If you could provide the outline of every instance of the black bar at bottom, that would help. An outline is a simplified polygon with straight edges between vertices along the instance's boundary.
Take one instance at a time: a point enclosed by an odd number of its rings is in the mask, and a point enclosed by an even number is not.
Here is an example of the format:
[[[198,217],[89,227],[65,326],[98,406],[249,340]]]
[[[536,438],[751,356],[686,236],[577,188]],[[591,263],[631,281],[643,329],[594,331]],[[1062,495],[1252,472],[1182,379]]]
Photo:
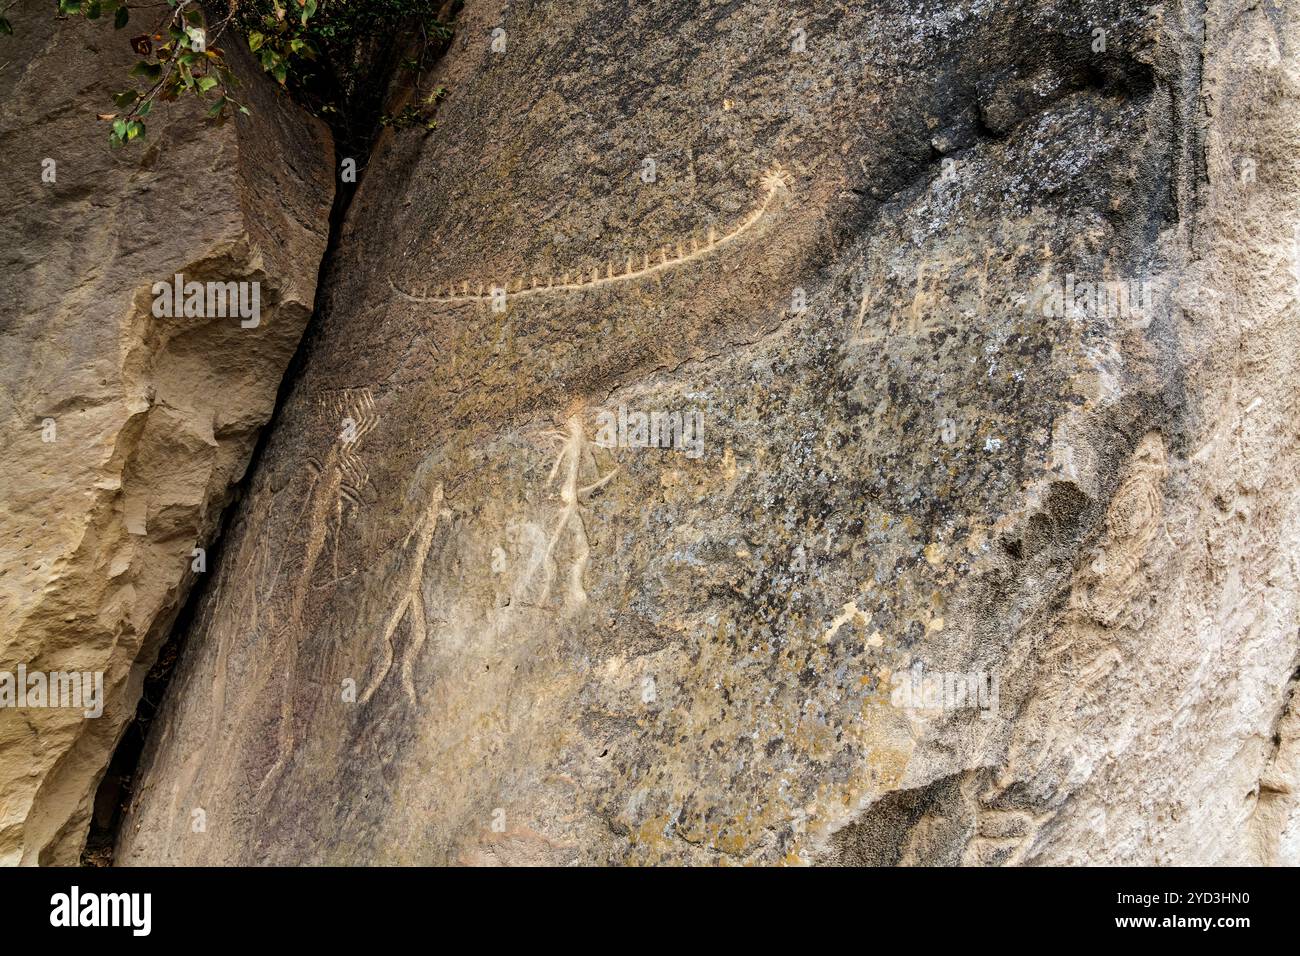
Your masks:
[[[933,944],[947,939],[973,945],[999,940],[1177,939],[1182,946],[1192,935],[1227,946],[1254,930],[1289,931],[1286,909],[1294,907],[1294,871],[1250,869],[1056,869],[594,870],[342,869],[48,869],[5,870],[0,877],[5,942],[17,947],[26,940],[139,944],[291,941],[336,947],[352,941],[366,945],[438,929],[429,945],[461,947],[446,931],[461,928],[477,935],[523,933],[539,944],[584,936],[616,945],[642,943],[674,946],[713,935],[734,944],[747,936],[769,945],[788,932],[817,949],[810,933],[843,932],[872,947],[891,937]]]

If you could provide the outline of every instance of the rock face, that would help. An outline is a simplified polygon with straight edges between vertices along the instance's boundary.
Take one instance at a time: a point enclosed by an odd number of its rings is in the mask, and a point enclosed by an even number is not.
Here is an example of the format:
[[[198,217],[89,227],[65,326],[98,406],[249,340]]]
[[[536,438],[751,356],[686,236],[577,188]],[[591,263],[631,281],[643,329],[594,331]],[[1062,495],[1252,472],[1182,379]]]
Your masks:
[[[6,38],[0,80],[0,151],[9,166],[10,184],[0,199],[0,269],[6,294],[0,312],[0,671],[103,672],[103,715],[86,720],[83,708],[0,708],[0,863],[76,863],[83,844],[96,785],[137,705],[144,679],[194,578],[195,547],[206,548],[275,402],[277,388],[311,312],[328,226],[334,156],[326,129],[285,101],[242,59],[235,64],[251,114],[216,130],[201,122],[202,111],[175,104],[152,115],[148,145],[110,151],[105,124],[95,122],[135,61],[124,36],[103,23],[56,19],[49,3],[23,0],[9,13],[16,35]],[[244,318],[155,318],[153,283],[184,280],[260,283],[260,324]]]
[[[200,606],[145,756],[116,857],[120,863],[1127,863],[1300,862],[1295,703],[1300,512],[1296,402],[1298,163],[1296,5],[1066,3],[818,4],[814,13],[770,0],[642,5],[586,0],[571,4],[471,4],[434,82],[449,88],[436,131],[391,133],[377,150],[345,226],[315,335]]]

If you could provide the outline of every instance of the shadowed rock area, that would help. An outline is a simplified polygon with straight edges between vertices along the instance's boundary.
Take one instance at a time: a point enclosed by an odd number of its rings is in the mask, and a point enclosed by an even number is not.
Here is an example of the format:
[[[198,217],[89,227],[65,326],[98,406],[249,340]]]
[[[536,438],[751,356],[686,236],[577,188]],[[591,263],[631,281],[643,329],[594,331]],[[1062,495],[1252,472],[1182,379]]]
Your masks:
[[[55,18],[53,3],[23,0],[7,12],[15,28],[0,53],[0,149],[10,180],[0,201],[0,478],[0,671],[103,673],[102,715],[86,719],[85,708],[0,707],[0,863],[76,864],[85,841],[95,789],[140,699],[141,686],[195,577],[196,548],[207,548],[274,404],[279,384],[311,313],[328,230],[333,155],[328,131],[280,97],[243,56],[231,56],[252,114],[217,129],[201,123],[202,110],[178,103],[152,117],[146,147],[110,150],[106,123],[96,122],[135,60],[125,39],[100,23]],[[172,283],[179,272],[186,281],[257,282],[260,289],[258,319],[155,317],[153,283]]]
[[[1143,5],[1125,0],[916,4],[469,3],[432,81],[448,88],[435,131],[387,131],[376,147],[331,261],[314,332],[188,630],[179,666],[154,725],[117,846],[117,863],[753,863],[1231,863],[1300,861],[1293,685],[1300,651],[1295,360],[1300,188],[1295,5]]]

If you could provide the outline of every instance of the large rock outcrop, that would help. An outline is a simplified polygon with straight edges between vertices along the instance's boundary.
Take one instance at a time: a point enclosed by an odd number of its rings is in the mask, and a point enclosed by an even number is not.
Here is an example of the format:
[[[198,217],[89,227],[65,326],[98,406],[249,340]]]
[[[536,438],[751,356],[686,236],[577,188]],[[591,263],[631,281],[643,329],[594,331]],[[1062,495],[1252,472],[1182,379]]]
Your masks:
[[[1300,639],[1296,225],[1299,220],[1297,4],[982,1],[819,6],[803,12],[772,0],[641,5],[586,0],[571,4],[470,4],[435,81],[449,88],[435,133],[392,133],[376,152],[343,232],[319,330],[251,483],[152,734],[117,854],[123,863],[721,863],[1300,862],[1294,687]],[[641,448],[640,412],[684,424],[675,448]]]
[[[135,61],[124,32],[78,18],[56,20],[51,3],[24,0],[8,12],[16,35],[4,38],[0,84],[0,154],[6,158],[10,183],[0,198],[0,342],[0,671],[103,672],[103,714],[88,720],[80,708],[0,708],[0,863],[75,863],[84,842],[94,790],[139,700],[143,681],[194,578],[195,548],[206,548],[274,405],[277,389],[309,318],[328,231],[334,161],[328,130],[290,104],[230,45],[249,115],[217,129],[202,122],[203,108],[179,103],[153,112],[148,143],[111,151],[105,123],[95,122]],[[156,318],[151,288],[181,273],[187,281],[259,282],[260,324],[241,318]]]

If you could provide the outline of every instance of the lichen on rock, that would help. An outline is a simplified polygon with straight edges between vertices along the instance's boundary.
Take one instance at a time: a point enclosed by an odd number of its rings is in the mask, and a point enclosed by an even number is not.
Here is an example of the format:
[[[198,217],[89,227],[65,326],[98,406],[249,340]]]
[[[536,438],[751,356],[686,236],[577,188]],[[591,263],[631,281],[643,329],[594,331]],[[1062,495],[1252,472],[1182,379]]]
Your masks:
[[[1300,64],[1285,38],[1300,10],[1104,0],[823,6],[803,14],[773,0],[645,5],[589,0],[559,7],[469,4],[430,82],[446,90],[436,129],[382,133],[330,259],[313,328],[186,632],[179,664],[151,732],[116,848],[119,864],[1171,864],[1300,862],[1294,731],[1300,600],[1294,338],[1300,179],[1295,143]]]

